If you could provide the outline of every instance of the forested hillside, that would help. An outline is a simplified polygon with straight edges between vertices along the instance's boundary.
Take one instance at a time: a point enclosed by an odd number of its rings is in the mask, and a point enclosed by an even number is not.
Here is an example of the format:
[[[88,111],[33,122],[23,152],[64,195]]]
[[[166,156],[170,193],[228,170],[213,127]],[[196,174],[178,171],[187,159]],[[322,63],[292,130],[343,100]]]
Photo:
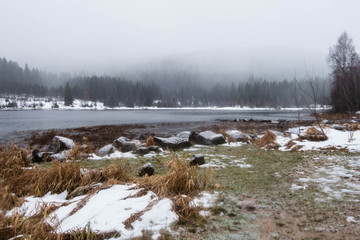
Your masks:
[[[179,107],[191,106],[196,107],[219,106],[230,106],[271,107],[281,107],[306,106],[314,103],[314,95],[318,104],[328,104],[329,84],[327,79],[314,78],[303,80],[290,80],[270,81],[254,77],[245,80],[241,78],[237,79],[233,77],[231,81],[226,81],[220,74],[210,82],[199,79],[198,75],[185,72],[181,72],[168,79],[157,72],[150,72],[140,79],[135,81],[128,77],[92,76],[72,77],[66,74],[67,78],[42,72],[36,69],[30,69],[27,65],[23,68],[16,63],[2,58],[0,62],[0,94],[24,94],[38,96],[64,96],[64,86],[68,81],[72,97],[86,100],[101,101],[108,107],[123,106],[131,107],[138,106]]]

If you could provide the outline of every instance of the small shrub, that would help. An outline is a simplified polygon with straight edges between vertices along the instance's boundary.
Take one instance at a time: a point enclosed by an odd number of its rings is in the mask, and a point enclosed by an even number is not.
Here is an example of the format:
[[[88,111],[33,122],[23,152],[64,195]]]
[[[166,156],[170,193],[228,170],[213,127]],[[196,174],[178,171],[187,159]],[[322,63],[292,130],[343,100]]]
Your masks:
[[[309,127],[307,130],[305,135],[304,138],[310,141],[324,141],[328,139],[328,137],[320,131],[318,130],[314,127]]]
[[[157,176],[147,177],[140,179],[139,183],[146,188],[154,192],[161,198],[166,197],[170,197],[175,196],[180,194],[184,194],[189,196],[193,196],[201,189],[199,180],[196,173],[196,167],[190,167],[188,162],[180,160],[178,156],[173,155],[173,160],[169,161],[167,165],[171,169],[168,173],[162,176]]]
[[[278,149],[280,145],[275,142],[276,138],[276,136],[272,131],[266,130],[264,136],[259,139],[255,141],[255,144],[260,147],[263,147],[268,150],[271,149]]]
[[[154,138],[151,136],[149,136],[146,141],[145,147],[146,146],[147,147],[156,145]]]

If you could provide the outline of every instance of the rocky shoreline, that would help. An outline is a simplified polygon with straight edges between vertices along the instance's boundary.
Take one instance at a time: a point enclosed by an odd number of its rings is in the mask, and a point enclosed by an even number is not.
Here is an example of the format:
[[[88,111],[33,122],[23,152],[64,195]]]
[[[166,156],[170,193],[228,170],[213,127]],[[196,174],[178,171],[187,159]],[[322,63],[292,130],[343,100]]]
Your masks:
[[[314,124],[314,120],[290,121],[251,120],[239,119],[234,121],[225,120],[221,120],[206,122],[179,122],[163,123],[141,124],[104,125],[87,127],[60,129],[54,129],[42,131],[38,131],[22,132],[16,133],[17,137],[15,141],[16,144],[31,148],[36,147],[40,147],[40,148],[49,143],[54,136],[63,136],[72,139],[76,142],[82,142],[84,137],[96,150],[122,136],[132,139],[146,140],[150,136],[169,137],[183,131],[193,131],[198,132],[210,130],[217,133],[221,130],[238,130],[245,133],[257,134],[268,130],[283,131],[289,128],[300,126],[309,126]]]

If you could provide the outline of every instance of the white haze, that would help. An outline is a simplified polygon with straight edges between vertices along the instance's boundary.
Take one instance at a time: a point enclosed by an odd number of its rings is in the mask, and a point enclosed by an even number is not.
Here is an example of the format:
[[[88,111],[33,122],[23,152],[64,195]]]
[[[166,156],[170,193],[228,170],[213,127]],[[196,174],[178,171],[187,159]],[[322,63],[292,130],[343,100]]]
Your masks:
[[[0,56],[47,71],[60,72],[72,72],[92,74],[119,74],[125,71],[135,71],[142,69],[160,68],[170,64],[174,68],[178,67],[193,71],[206,72],[226,72],[244,74],[254,74],[264,77],[273,77],[288,78],[309,73],[323,76],[327,74],[326,58],[329,47],[335,44],[338,37],[343,31],[347,31],[354,41],[354,45],[360,45],[360,33],[358,24],[360,20],[360,0],[271,0],[225,1],[199,0],[195,1],[185,0],[33,0],[0,0]]]

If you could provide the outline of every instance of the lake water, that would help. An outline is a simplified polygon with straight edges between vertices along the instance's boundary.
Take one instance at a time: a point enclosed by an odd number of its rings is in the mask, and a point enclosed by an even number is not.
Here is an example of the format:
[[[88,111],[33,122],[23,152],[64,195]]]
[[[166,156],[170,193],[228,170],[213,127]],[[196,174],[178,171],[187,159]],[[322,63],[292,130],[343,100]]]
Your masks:
[[[226,120],[233,120],[237,118],[244,119],[262,119],[275,120],[280,119],[293,120],[297,120],[297,111],[281,110],[237,110],[191,109],[169,109],[143,110],[135,109],[133,110],[119,110],[89,111],[83,110],[79,111],[51,110],[30,110],[8,111],[0,111],[0,142],[7,142],[15,136],[14,132],[20,132],[25,131],[70,128],[86,126],[107,125],[142,123],[181,122],[198,122],[206,121],[211,122],[219,119]],[[307,112],[302,112],[302,119],[308,118]]]

